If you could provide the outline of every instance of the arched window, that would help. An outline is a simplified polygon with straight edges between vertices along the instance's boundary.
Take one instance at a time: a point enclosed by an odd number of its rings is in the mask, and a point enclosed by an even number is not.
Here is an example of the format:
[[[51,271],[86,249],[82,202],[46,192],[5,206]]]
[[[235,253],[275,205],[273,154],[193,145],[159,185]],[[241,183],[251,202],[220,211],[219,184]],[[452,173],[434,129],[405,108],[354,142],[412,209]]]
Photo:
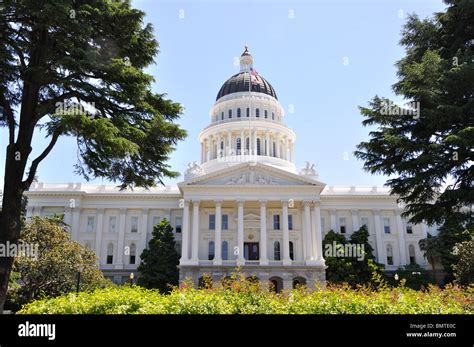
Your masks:
[[[130,246],[130,250],[129,261],[130,264],[135,264],[136,262],[136,246],[133,242]]]
[[[409,249],[408,247],[409,252],[409,256],[410,264],[416,264],[416,260],[415,249],[414,245],[409,245]]]
[[[227,241],[223,241],[222,244],[222,260],[228,260],[228,243]]]
[[[231,108],[228,112],[228,118],[232,118],[232,111]]]
[[[210,241],[209,243],[208,250],[208,260],[212,260],[214,259],[215,251],[215,245],[214,241]]]
[[[275,120],[275,115],[273,111],[272,114],[272,120]]]
[[[260,117],[260,113],[259,108],[256,108],[256,116],[257,118]]]
[[[249,117],[250,115],[250,108],[246,108],[246,117]]]
[[[264,118],[267,119],[268,117],[268,111],[266,110],[264,110]]]
[[[236,144],[237,154],[241,154],[241,139],[239,138],[236,139]]]
[[[113,264],[113,260],[114,246],[112,243],[109,243],[107,249],[107,256],[106,263],[109,264]]]
[[[272,147],[272,156],[275,157],[276,157],[276,144],[277,143],[273,142]]]
[[[246,146],[247,154],[250,148],[250,138],[246,138]]]
[[[393,254],[392,247],[389,243],[386,247],[387,259],[387,264],[389,265],[393,265]]]
[[[290,259],[293,260],[294,260],[294,246],[293,242],[290,241],[289,244],[289,251]]]
[[[261,143],[259,138],[257,138],[257,155],[261,155]]]
[[[280,242],[279,241],[275,241],[274,244],[274,260],[279,260],[277,261],[281,260],[280,246]]]
[[[221,120],[224,120],[224,112],[222,112],[221,115]]]
[[[241,109],[239,108],[237,108],[237,118],[241,118]]]

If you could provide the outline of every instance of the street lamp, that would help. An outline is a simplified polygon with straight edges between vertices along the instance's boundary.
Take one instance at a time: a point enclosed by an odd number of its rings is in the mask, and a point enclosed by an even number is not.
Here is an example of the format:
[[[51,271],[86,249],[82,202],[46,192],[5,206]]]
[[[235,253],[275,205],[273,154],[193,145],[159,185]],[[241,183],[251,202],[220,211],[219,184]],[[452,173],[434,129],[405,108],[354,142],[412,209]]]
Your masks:
[[[397,282],[399,279],[399,275],[397,273],[394,275],[394,278]]]
[[[77,277],[76,292],[79,293],[80,289],[80,284],[81,274],[84,269],[84,265],[82,264],[78,264],[77,267]]]
[[[129,276],[130,280],[131,286],[133,286],[134,273],[132,271]]]

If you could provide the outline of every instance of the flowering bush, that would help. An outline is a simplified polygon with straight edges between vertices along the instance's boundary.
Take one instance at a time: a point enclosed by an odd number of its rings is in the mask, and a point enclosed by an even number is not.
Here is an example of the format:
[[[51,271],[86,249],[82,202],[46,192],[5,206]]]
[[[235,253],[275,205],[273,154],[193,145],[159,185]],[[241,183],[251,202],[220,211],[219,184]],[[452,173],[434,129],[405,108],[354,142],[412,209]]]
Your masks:
[[[24,314],[468,314],[474,312],[473,298],[474,294],[474,287],[466,288],[455,286],[449,286],[444,289],[432,286],[423,291],[417,291],[403,286],[395,288],[384,285],[377,288],[361,286],[354,289],[347,285],[330,285],[312,290],[304,287],[276,294],[263,287],[260,283],[247,281],[239,276],[235,276],[231,279],[216,285],[206,284],[203,289],[196,289],[187,281],[179,288],[175,288],[168,294],[161,294],[155,290],[127,286],[98,289],[89,292],[73,293],[55,298],[38,300],[25,305],[19,313]]]

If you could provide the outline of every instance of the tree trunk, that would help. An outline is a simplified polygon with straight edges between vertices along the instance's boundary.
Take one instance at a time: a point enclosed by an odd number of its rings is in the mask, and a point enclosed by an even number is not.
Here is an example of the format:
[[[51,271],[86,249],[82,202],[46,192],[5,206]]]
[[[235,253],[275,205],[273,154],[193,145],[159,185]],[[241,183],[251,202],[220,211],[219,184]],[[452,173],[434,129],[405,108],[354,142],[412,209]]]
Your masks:
[[[5,245],[7,251],[8,249],[7,244],[17,244],[20,236],[21,219],[22,197],[23,194],[22,183],[23,170],[18,170],[22,165],[18,155],[17,145],[9,145],[7,148],[4,184],[4,192],[2,204],[2,211],[0,217],[0,244]],[[4,307],[10,274],[14,258],[12,257],[0,257],[0,313],[3,313],[3,307]]]

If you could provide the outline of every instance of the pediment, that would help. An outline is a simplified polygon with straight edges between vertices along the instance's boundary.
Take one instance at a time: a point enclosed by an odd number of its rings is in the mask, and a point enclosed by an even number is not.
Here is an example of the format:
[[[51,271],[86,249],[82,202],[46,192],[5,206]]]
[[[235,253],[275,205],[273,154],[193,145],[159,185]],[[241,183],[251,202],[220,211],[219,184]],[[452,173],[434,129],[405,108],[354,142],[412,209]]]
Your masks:
[[[300,186],[305,185],[320,186],[324,186],[325,184],[310,178],[297,174],[263,164],[259,163],[243,163],[190,179],[181,183],[180,185],[218,186]]]

